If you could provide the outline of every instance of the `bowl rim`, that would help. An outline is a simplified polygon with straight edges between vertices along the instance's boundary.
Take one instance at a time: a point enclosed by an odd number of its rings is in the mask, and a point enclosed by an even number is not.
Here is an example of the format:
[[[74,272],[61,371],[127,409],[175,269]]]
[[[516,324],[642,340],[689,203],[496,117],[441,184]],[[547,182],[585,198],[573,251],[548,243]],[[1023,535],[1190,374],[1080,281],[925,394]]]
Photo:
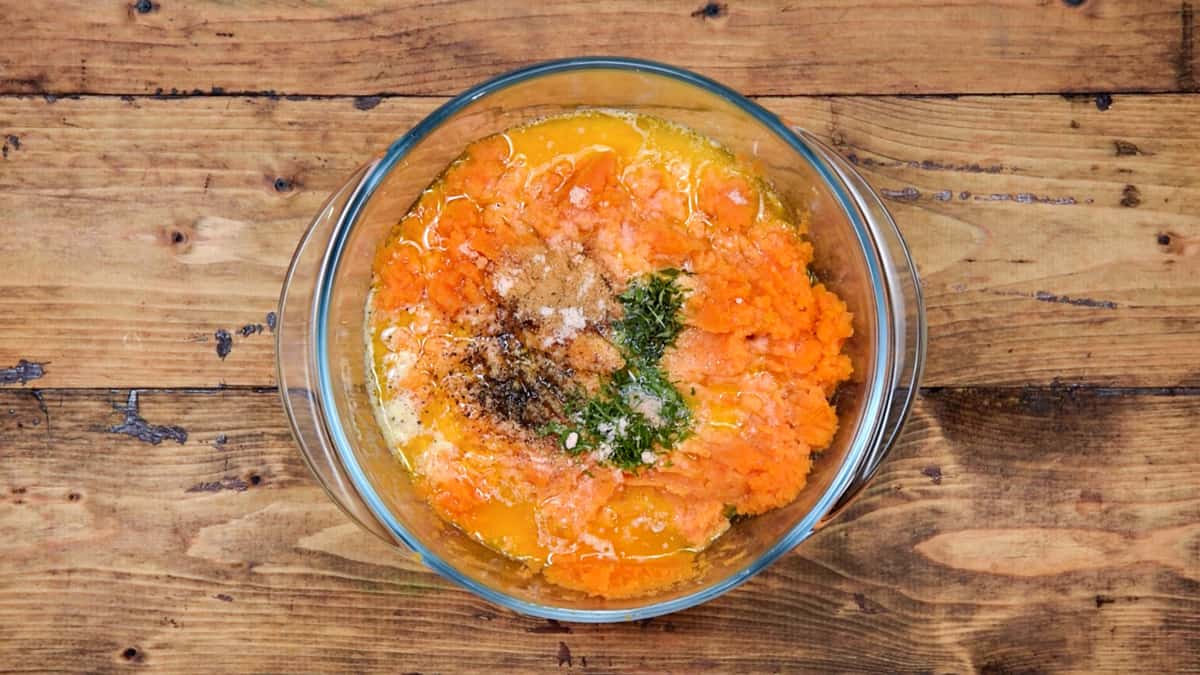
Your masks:
[[[638,620],[675,612],[706,602],[742,584],[811,535],[855,480],[858,467],[876,442],[889,406],[893,332],[887,286],[875,241],[855,201],[850,198],[835,171],[773,113],[726,86],[688,70],[648,60],[619,57],[577,57],[543,62],[514,70],[481,83],[448,100],[390,145],[384,156],[366,172],[339,219],[323,258],[316,286],[312,329],[319,404],[330,439],[353,485],[373,515],[397,539],[415,552],[426,566],[486,600],[521,613],[553,620],[593,623]],[[704,588],[673,599],[651,602],[639,607],[619,609],[571,609],[522,600],[477,581],[428,549],[391,514],[358,463],[334,402],[333,374],[327,358],[329,342],[328,316],[333,283],[352,224],[386,175],[416,145],[453,115],[473,103],[503,89],[535,78],[581,70],[615,70],[659,75],[700,88],[733,104],[782,139],[820,175],[848,218],[866,258],[877,327],[873,349],[878,356],[867,387],[862,420],[831,483],[810,510],[780,540],[739,571]]]

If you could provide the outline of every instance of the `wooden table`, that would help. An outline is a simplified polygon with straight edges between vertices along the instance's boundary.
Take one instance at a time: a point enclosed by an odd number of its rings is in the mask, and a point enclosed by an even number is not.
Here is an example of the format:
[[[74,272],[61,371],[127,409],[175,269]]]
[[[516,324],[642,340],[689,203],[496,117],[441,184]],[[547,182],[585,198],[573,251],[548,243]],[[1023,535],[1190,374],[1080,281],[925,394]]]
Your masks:
[[[369,670],[438,672],[492,670],[1042,672],[1200,669],[1200,52],[1194,0],[945,0],[738,2],[355,2],[116,0],[68,5],[1,1],[0,12],[0,666],[18,670]],[[359,164],[464,86],[534,60],[589,53],[662,59],[722,80],[837,147],[885,194],[913,250],[924,281],[931,338],[924,386],[907,429],[872,485],[834,524],[734,593],[687,612],[633,624],[588,627],[523,618],[488,604],[395,554],[347,521],[311,479],[288,433],[275,388],[270,317],[293,245],[325,197]],[[218,357],[220,331],[233,339],[228,355]]]

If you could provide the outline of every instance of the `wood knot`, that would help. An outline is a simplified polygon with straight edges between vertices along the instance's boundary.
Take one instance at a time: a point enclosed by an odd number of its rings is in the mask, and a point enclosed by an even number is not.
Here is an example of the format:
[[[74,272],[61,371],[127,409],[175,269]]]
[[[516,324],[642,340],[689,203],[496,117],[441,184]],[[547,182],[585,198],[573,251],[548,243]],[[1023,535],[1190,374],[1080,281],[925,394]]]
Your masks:
[[[692,12],[690,16],[704,20],[711,19],[715,19],[727,15],[728,11],[728,5],[714,2],[709,2]]]
[[[137,0],[132,6],[135,11],[140,14],[146,14],[159,10],[160,5],[150,0]]]
[[[1136,186],[1132,185],[1126,185],[1122,192],[1122,198],[1120,201],[1120,205],[1127,208],[1134,208],[1140,205],[1142,201],[1140,192]]]
[[[181,255],[187,253],[192,247],[194,232],[189,226],[171,225],[162,227],[159,232],[158,238],[161,244],[171,249],[172,253],[176,255]]]

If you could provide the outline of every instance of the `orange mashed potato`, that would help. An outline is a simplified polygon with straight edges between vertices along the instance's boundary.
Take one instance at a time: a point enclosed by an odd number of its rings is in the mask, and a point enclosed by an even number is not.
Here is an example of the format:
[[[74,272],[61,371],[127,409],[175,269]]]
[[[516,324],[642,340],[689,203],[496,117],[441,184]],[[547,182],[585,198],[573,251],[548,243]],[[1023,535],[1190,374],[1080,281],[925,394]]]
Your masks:
[[[807,273],[813,249],[804,238],[807,217],[790,212],[756,171],[710,140],[656,118],[611,111],[589,111],[540,121],[474,142],[417,201],[378,250],[365,327],[378,416],[387,439],[433,510],[467,534],[560,586],[607,598],[633,597],[661,590],[696,575],[696,555],[730,526],[730,517],[756,514],[791,503],[805,485],[812,453],[830,444],[838,422],[830,397],[852,369],[841,348],[853,329],[844,302]],[[621,443],[627,420],[600,426],[589,449],[562,423],[632,358],[613,332],[626,315],[621,293],[661,270],[678,270],[679,325],[656,364],[686,407],[686,427],[669,448],[659,444],[622,466],[614,463],[610,443]],[[630,420],[653,424],[665,404],[636,386],[623,389]]]

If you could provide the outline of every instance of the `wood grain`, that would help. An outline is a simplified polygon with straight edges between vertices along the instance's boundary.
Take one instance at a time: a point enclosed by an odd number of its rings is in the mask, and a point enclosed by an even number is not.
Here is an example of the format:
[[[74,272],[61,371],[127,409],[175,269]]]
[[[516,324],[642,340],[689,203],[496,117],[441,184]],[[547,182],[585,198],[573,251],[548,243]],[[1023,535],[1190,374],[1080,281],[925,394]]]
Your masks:
[[[0,356],[0,369],[44,362],[44,376],[26,386],[159,386],[272,385],[274,377],[271,331],[266,325],[295,242],[323,200],[351,171],[430,111],[439,101],[413,98],[288,100],[283,98],[202,97],[167,100],[103,97],[48,102],[40,97],[0,97],[0,261]],[[884,194],[911,245],[924,282],[930,327],[928,385],[1046,384],[1058,380],[1120,386],[1200,385],[1200,171],[1195,162],[1200,98],[1185,95],[1118,96],[1104,112],[1092,100],[1051,96],[932,98],[767,98],[762,101],[793,124],[812,130],[853,161]],[[233,350],[219,359],[215,334],[229,332]]]
[[[887,3],[798,0],[790,2],[706,2],[698,0],[583,2],[422,2],[298,3],[279,0],[252,3],[107,0],[97,3],[58,5],[50,16],[42,5],[7,1],[3,10],[6,39],[0,45],[0,92],[150,94],[155,92],[266,91],[303,94],[453,94],[485,77],[545,59],[594,54],[664,59],[700,71],[750,94],[1039,93],[1074,91],[1195,91],[1197,67],[1192,2],[1171,0],[1003,1],[973,0],[902,0]]]
[[[465,671],[484,669],[683,672],[718,671],[1061,672],[1194,671],[1200,644],[1200,474],[1191,437],[1200,408],[1199,396],[1052,387],[1048,388],[926,390],[899,444],[869,489],[826,529],[741,588],[705,606],[648,622],[607,626],[566,625],[514,616],[450,585],[349,523],[312,482],[288,435],[275,392],[267,391],[138,391],[138,415],[149,425],[178,425],[188,440],[154,445],[109,430],[125,420],[128,391],[8,391],[0,393],[0,649],[0,662],[16,669],[106,670],[132,664],[168,671],[322,670]]]

